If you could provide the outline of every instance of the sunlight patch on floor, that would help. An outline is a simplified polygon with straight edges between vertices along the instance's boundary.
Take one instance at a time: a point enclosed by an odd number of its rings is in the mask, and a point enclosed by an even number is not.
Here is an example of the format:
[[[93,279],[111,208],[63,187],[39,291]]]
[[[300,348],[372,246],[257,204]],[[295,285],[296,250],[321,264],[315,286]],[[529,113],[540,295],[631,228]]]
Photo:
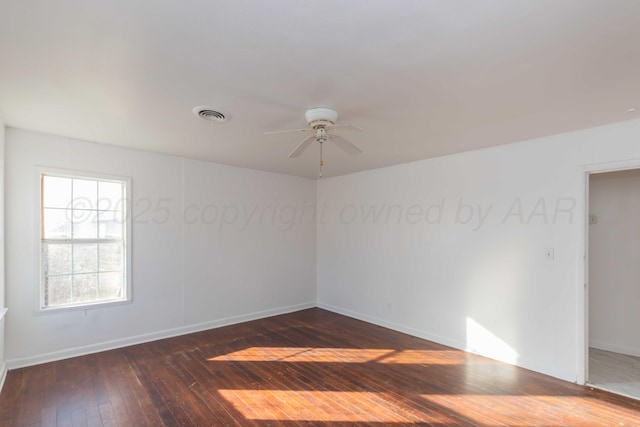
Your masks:
[[[386,349],[365,349],[331,348],[269,347],[252,347],[246,349],[208,359],[209,361],[262,362],[272,362],[276,361],[287,362],[319,362],[342,363],[363,363],[373,361],[394,352],[394,350]]]
[[[455,350],[442,351],[432,350],[403,350],[379,359],[379,363],[390,364],[421,364],[444,365],[454,365],[467,363],[468,354],[464,352]],[[486,359],[478,358],[473,362],[481,362]],[[491,361],[486,360],[487,363],[495,363]]]
[[[238,410],[246,418],[252,420],[286,420],[328,422],[360,422],[403,423],[414,422],[444,424],[451,423],[452,420],[440,414],[428,414],[403,405],[396,400],[382,393],[357,392],[309,391],[267,390],[219,390],[220,394]]]
[[[495,413],[501,414],[501,420],[510,420],[509,425],[523,425],[529,420],[540,422],[544,417],[544,425],[548,427],[563,426],[597,426],[608,425],[608,418],[599,418],[597,414],[607,414],[613,407],[617,411],[624,411],[629,415],[635,417],[637,413],[593,398],[574,396],[548,396],[514,395],[441,395],[422,394],[422,398],[430,402],[451,410],[479,424],[488,425],[495,425]],[[594,414],[593,418],[584,416],[586,414]]]
[[[223,355],[210,358],[207,361],[242,362],[283,362],[346,363],[359,363],[376,362],[386,364],[423,364],[446,365],[463,364],[467,362],[467,354],[460,351],[447,350],[443,351],[437,350],[410,350],[372,349],[332,348],[272,347],[253,347]]]

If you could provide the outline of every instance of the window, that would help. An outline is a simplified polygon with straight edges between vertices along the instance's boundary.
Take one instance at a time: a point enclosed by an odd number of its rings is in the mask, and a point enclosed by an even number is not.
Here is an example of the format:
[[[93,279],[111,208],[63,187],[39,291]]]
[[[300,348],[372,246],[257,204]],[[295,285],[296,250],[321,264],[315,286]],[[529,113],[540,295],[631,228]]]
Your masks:
[[[90,305],[126,302],[130,300],[129,248],[130,224],[127,208],[127,196],[129,192],[129,180],[71,174],[60,172],[39,170],[40,186],[40,233],[40,265],[39,310],[80,307],[85,308]]]

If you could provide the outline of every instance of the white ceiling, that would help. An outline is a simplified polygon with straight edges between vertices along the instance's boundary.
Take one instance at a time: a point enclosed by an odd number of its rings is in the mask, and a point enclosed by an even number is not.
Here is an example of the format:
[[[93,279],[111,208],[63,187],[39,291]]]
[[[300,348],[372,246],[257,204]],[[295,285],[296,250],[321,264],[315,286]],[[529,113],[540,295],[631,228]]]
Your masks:
[[[364,132],[351,132],[347,137],[362,148],[365,153],[352,159],[334,146],[325,147],[326,177],[572,130],[639,117],[627,109],[640,106],[640,0],[268,0],[161,0],[0,0],[0,115],[7,125],[100,142],[315,178],[319,156],[315,146],[296,160],[286,157],[304,136],[293,134],[263,136],[266,131],[305,127],[304,112],[309,107],[326,106],[339,110],[340,120],[366,128]],[[211,105],[233,115],[229,123],[217,124],[197,119],[190,110],[197,105]]]

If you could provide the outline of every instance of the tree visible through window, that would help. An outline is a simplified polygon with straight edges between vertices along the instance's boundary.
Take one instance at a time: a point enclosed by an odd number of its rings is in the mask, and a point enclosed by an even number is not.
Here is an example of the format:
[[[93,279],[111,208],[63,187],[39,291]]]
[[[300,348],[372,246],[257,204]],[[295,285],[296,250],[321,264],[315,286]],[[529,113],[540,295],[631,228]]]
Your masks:
[[[83,306],[100,303],[129,300],[127,265],[127,207],[126,198],[128,189],[126,180],[101,179],[41,173],[41,264],[40,309]]]

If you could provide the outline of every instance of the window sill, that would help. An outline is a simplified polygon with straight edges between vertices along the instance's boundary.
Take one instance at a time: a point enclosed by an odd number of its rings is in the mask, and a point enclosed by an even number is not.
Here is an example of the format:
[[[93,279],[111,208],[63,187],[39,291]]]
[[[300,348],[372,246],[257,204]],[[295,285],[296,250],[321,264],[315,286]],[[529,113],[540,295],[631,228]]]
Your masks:
[[[42,315],[58,313],[77,311],[85,311],[107,308],[123,305],[132,304],[131,298],[126,300],[108,301],[109,302],[94,303],[83,305],[67,306],[48,308],[40,308],[35,310],[34,313],[36,315]]]

